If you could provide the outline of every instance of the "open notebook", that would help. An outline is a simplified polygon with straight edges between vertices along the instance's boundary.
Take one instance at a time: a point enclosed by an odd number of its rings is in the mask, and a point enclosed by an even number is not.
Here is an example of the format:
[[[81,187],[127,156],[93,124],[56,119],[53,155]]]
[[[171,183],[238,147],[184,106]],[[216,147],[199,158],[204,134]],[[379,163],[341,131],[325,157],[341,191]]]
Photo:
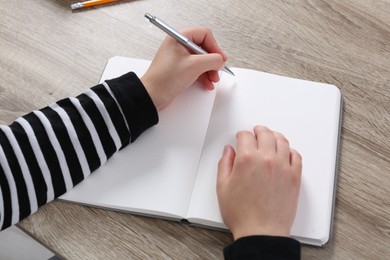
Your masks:
[[[282,133],[289,139],[291,146],[299,151],[303,158],[303,172],[299,203],[296,219],[292,229],[292,235],[301,242],[320,246],[326,244],[330,238],[332,226],[342,105],[342,97],[338,88],[332,85],[289,78],[247,69],[232,68],[236,78],[222,72],[218,90],[206,91],[197,85],[192,86],[159,113],[160,120],[159,124],[149,129],[135,142],[116,154],[105,164],[79,185],[62,197],[63,200],[94,206],[170,219],[183,220],[190,223],[209,227],[226,229],[220,216],[216,193],[216,184],[217,164],[222,154],[224,145],[229,143],[235,147],[235,133],[240,130],[252,130],[255,125],[260,124]],[[151,61],[117,57],[113,57],[108,62],[102,76],[101,81],[119,76],[129,71],[134,71],[140,76],[145,72]]]

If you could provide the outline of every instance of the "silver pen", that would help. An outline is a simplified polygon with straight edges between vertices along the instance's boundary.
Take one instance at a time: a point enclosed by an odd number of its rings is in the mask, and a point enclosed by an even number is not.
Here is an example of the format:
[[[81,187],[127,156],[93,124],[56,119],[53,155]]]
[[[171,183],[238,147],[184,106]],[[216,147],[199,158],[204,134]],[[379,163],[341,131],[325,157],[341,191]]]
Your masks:
[[[165,32],[179,42],[179,43],[188,48],[197,54],[208,54],[207,52],[183,35],[178,32],[160,19],[146,12],[145,16],[150,22]],[[222,69],[222,70],[234,76],[235,76],[233,72],[226,66],[225,65]]]

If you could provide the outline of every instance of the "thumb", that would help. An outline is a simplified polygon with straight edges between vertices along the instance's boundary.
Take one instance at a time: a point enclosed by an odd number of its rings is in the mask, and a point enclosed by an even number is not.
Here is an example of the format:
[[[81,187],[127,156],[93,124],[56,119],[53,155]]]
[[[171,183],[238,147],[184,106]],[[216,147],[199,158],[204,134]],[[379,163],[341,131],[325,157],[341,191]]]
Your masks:
[[[200,75],[206,72],[211,71],[216,71],[220,70],[223,66],[224,65],[224,61],[222,55],[215,53],[210,53],[212,54],[191,55],[194,60],[193,64],[194,68],[198,75]]]
[[[235,152],[233,147],[227,144],[224,148],[223,154],[220,160],[219,161],[218,166],[217,185],[221,186],[230,175],[232,171],[233,167],[233,163],[235,158]]]

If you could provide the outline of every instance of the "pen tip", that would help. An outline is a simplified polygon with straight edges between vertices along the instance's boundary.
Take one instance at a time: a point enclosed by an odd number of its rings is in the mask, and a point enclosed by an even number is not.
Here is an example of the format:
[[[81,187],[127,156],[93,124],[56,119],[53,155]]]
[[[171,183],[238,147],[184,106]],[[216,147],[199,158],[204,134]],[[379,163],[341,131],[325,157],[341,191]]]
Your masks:
[[[222,70],[233,76],[235,76],[235,75],[229,68],[225,66]]]

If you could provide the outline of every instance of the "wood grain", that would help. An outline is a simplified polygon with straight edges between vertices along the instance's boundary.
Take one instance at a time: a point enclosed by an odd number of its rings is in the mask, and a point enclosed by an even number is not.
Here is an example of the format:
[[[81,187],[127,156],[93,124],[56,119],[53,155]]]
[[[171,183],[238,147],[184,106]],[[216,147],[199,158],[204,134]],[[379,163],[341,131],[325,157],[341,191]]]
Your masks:
[[[212,28],[219,43],[229,57],[228,66],[249,68],[287,76],[334,84],[340,88],[344,96],[344,109],[333,240],[326,248],[302,246],[302,259],[387,259],[390,251],[390,103],[390,2],[386,0],[309,0],[275,1],[235,0],[196,1],[160,0],[126,1],[76,12],[70,11],[70,4],[76,1],[59,0],[11,1],[0,0],[0,121],[4,124],[11,123],[16,117],[70,95],[76,95],[97,82],[108,58],[118,55],[151,60],[165,35],[149,24],[143,16],[146,11],[157,15],[176,27],[205,26]],[[222,259],[222,247],[232,241],[229,234],[197,228],[182,226],[177,223],[84,207],[56,201],[41,208],[37,213],[21,222],[20,226],[66,258],[72,259]]]

